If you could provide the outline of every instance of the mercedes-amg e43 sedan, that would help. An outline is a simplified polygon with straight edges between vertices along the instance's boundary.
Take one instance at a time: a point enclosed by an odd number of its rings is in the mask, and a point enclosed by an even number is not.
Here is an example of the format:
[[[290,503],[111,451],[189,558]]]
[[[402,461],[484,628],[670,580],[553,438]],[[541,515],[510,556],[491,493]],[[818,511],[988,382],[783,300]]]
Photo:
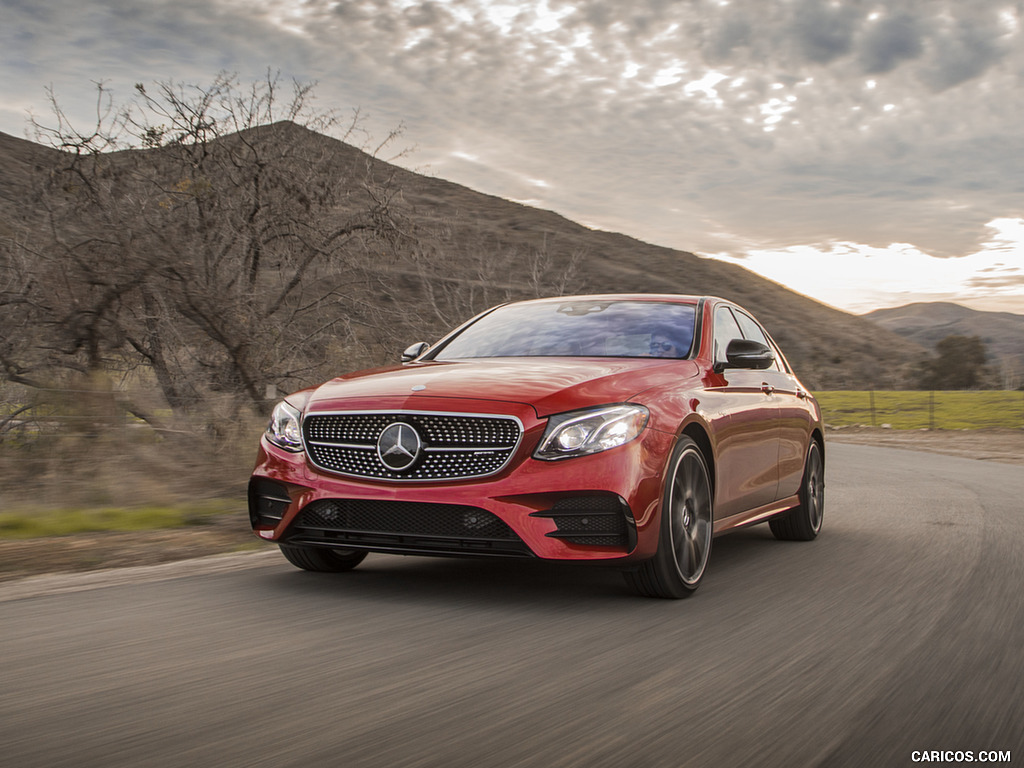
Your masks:
[[[706,572],[714,536],[765,521],[778,539],[813,540],[821,530],[824,499],[824,440],[819,407],[765,329],[747,311],[721,298],[641,294],[562,297],[505,304],[482,313],[432,345],[420,342],[404,352],[402,365],[348,374],[289,396],[277,405],[262,440],[249,491],[250,522],[257,536],[278,543],[285,557],[300,569],[343,572],[357,566],[369,552],[426,555],[494,556],[601,562],[618,566],[642,595],[684,598],[698,588]]]

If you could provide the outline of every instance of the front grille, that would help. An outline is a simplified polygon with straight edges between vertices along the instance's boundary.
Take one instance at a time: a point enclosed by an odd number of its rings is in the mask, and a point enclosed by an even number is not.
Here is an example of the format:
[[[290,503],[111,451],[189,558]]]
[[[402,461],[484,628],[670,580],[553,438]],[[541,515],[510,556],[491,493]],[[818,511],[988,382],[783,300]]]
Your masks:
[[[384,500],[339,499],[324,499],[312,503],[303,509],[289,528],[286,539],[289,543],[322,545],[386,551],[434,554],[479,554],[530,555],[528,548],[506,523],[488,511],[473,506]]]
[[[572,543],[586,545],[629,547],[631,530],[627,519],[632,520],[627,507],[617,495],[587,495],[561,498],[550,510],[533,513],[533,516],[551,518],[555,522],[556,530],[546,535]]]
[[[391,412],[356,412],[307,415],[303,423],[304,442],[311,461],[318,468],[345,475],[394,481],[431,481],[483,477],[499,472],[510,459],[523,435],[519,420],[510,416],[395,411]],[[409,461],[409,466],[397,469],[384,465],[377,445],[388,426],[402,423],[416,432],[419,439],[419,451]]]

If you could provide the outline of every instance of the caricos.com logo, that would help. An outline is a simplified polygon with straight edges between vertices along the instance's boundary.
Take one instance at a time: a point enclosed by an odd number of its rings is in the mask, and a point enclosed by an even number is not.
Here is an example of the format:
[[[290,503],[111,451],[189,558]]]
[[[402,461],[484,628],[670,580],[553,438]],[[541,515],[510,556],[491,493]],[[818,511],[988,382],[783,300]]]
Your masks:
[[[1011,751],[996,751],[992,750],[984,751],[956,750],[920,750],[911,753],[911,760],[916,763],[1007,763],[1011,762]]]

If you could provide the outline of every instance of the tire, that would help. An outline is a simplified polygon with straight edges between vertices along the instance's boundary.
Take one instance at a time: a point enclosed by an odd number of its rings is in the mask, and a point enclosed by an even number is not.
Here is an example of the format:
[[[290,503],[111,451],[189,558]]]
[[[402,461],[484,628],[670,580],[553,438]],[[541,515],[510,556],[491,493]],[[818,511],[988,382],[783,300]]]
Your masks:
[[[294,546],[280,544],[279,546],[284,556],[290,563],[303,570],[318,572],[342,572],[352,570],[365,559],[367,552],[355,550]]]
[[[788,541],[810,541],[816,538],[822,527],[824,507],[824,463],[821,448],[817,441],[812,439],[809,446],[801,486],[798,493],[799,504],[788,512],[769,521],[771,531],[777,539]]]
[[[688,437],[682,437],[674,448],[670,461],[662,500],[658,547],[654,557],[625,573],[627,583],[644,596],[672,599],[689,597],[697,590],[703,578],[710,555],[713,531],[713,498],[707,462],[696,443]]]

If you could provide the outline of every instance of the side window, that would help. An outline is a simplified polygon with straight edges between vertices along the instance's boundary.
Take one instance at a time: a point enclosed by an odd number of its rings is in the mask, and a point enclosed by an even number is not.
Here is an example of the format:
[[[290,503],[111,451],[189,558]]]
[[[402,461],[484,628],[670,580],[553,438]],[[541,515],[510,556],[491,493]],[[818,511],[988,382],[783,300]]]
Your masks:
[[[759,342],[767,346],[775,352],[775,347],[767,337],[758,324],[750,317],[744,313],[737,311],[735,315],[741,329],[745,338],[750,340]],[[769,370],[781,370],[778,353],[776,352],[776,360]]]
[[[730,340],[744,338],[740,328],[730,308],[722,305],[715,311],[713,333],[714,359],[715,363],[726,361],[726,351]]]

